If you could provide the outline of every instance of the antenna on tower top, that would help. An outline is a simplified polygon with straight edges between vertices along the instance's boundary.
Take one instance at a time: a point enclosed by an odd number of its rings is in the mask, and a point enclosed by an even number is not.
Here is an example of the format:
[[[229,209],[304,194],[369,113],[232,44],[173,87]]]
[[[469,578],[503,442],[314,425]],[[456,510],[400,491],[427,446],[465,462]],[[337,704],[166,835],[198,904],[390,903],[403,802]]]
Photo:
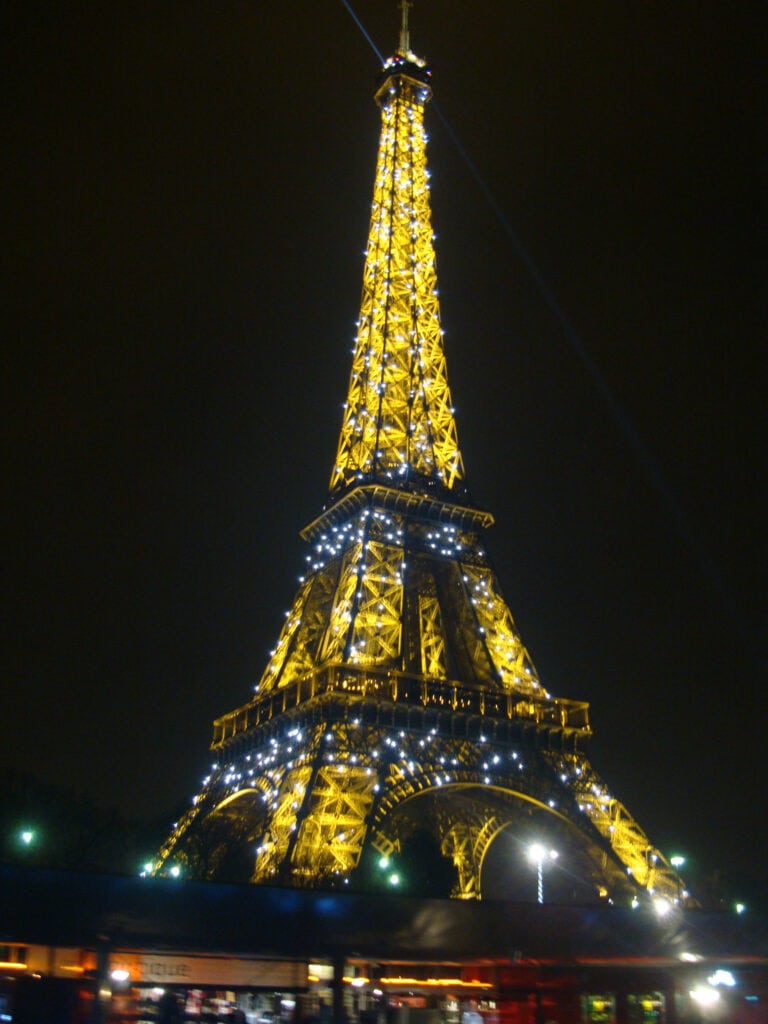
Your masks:
[[[400,6],[402,13],[400,36],[398,51],[404,56],[408,54],[410,50],[409,28],[408,21],[408,12],[412,5],[412,0],[400,0]]]

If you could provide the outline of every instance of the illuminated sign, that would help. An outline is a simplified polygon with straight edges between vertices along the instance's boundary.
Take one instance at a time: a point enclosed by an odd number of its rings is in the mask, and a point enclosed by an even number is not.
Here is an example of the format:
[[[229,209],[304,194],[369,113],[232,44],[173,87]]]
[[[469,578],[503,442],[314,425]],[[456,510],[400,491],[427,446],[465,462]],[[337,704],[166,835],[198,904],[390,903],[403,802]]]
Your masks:
[[[298,962],[261,960],[232,957],[203,957],[191,955],[138,954],[114,952],[110,959],[110,971],[126,971],[131,984],[145,983],[161,986],[214,985],[218,987],[239,986],[274,988],[303,988],[307,986],[308,974],[307,964]]]

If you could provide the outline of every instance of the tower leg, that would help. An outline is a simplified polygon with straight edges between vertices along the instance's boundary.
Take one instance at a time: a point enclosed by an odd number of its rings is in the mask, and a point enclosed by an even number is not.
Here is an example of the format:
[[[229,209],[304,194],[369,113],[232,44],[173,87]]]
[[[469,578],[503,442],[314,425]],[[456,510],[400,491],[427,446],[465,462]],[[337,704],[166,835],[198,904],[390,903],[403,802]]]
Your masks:
[[[475,856],[475,829],[472,822],[456,822],[443,835],[441,845],[441,854],[451,859],[457,871],[458,879],[456,887],[452,895],[458,898],[467,899],[480,898],[480,866]]]

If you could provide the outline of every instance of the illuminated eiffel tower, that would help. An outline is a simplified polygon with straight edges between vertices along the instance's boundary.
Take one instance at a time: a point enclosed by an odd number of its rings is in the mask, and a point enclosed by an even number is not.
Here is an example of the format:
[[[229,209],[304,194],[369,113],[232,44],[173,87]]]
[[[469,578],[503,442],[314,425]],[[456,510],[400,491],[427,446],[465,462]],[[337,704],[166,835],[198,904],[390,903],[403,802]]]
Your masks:
[[[453,873],[452,896],[480,898],[484,860],[493,841],[508,829],[523,836],[544,827],[597,896],[630,900],[642,889],[675,900],[681,891],[678,876],[592,767],[583,749],[591,734],[586,703],[553,698],[542,685],[517,631],[480,537],[493,516],[469,502],[447,375],[439,312],[423,119],[431,93],[429,68],[411,51],[405,3],[398,50],[383,66],[375,96],[382,120],[361,304],[349,386],[327,503],[320,515],[301,532],[310,549],[306,571],[253,699],[214,722],[212,771],[157,856],[151,872],[298,886],[362,885],[375,861],[398,855],[417,831],[426,831]]]

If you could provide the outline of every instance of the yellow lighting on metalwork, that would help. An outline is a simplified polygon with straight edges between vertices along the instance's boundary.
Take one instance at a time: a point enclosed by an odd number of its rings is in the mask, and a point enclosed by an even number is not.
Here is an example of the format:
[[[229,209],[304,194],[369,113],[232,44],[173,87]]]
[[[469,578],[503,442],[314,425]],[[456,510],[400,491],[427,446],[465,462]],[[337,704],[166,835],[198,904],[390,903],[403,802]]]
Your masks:
[[[23,963],[0,961],[0,970],[23,971],[21,972],[28,970],[28,965]]]
[[[366,477],[406,483],[410,477],[434,479],[450,490],[463,481],[464,474],[447,377],[437,287],[423,116],[429,90],[405,75],[390,78],[391,88],[379,94],[382,124],[363,280],[363,290],[347,401],[345,405],[338,450],[331,477],[332,494]]]
[[[591,733],[587,703],[553,698],[540,682],[479,537],[494,518],[469,504],[448,378],[438,295],[423,119],[430,92],[427,74],[407,46],[390,62],[376,97],[381,111],[381,132],[352,363],[328,502],[301,534],[311,544],[300,585],[251,701],[213,722],[216,759],[184,816],[143,874],[180,878],[214,877],[219,857],[208,851],[208,823],[241,836],[253,855],[251,883],[345,886],[362,863],[372,865],[379,886],[406,888],[398,868],[400,807],[427,792],[447,805],[452,787],[471,786],[478,814],[440,814],[431,826],[456,874],[455,898],[480,898],[482,861],[495,834],[514,820],[512,806],[521,796],[563,818],[566,805],[585,819],[579,824],[594,849],[596,829],[615,861],[594,878],[601,898],[629,899],[636,886],[666,901],[655,905],[662,913],[683,896],[680,878],[593,769],[580,745]],[[543,877],[558,853],[536,843],[527,854],[536,866],[538,900],[543,903]],[[528,761],[511,745],[520,725],[536,734],[536,754]],[[476,740],[458,726],[470,717],[500,724],[498,738],[484,728]],[[391,706],[407,711],[407,727],[396,735]],[[434,715],[440,727],[421,733],[421,722]],[[347,715],[327,717],[322,709],[344,705]],[[314,964],[310,979],[329,979],[324,967]],[[462,987],[457,979],[416,983]],[[384,709],[366,720],[360,708]]]

